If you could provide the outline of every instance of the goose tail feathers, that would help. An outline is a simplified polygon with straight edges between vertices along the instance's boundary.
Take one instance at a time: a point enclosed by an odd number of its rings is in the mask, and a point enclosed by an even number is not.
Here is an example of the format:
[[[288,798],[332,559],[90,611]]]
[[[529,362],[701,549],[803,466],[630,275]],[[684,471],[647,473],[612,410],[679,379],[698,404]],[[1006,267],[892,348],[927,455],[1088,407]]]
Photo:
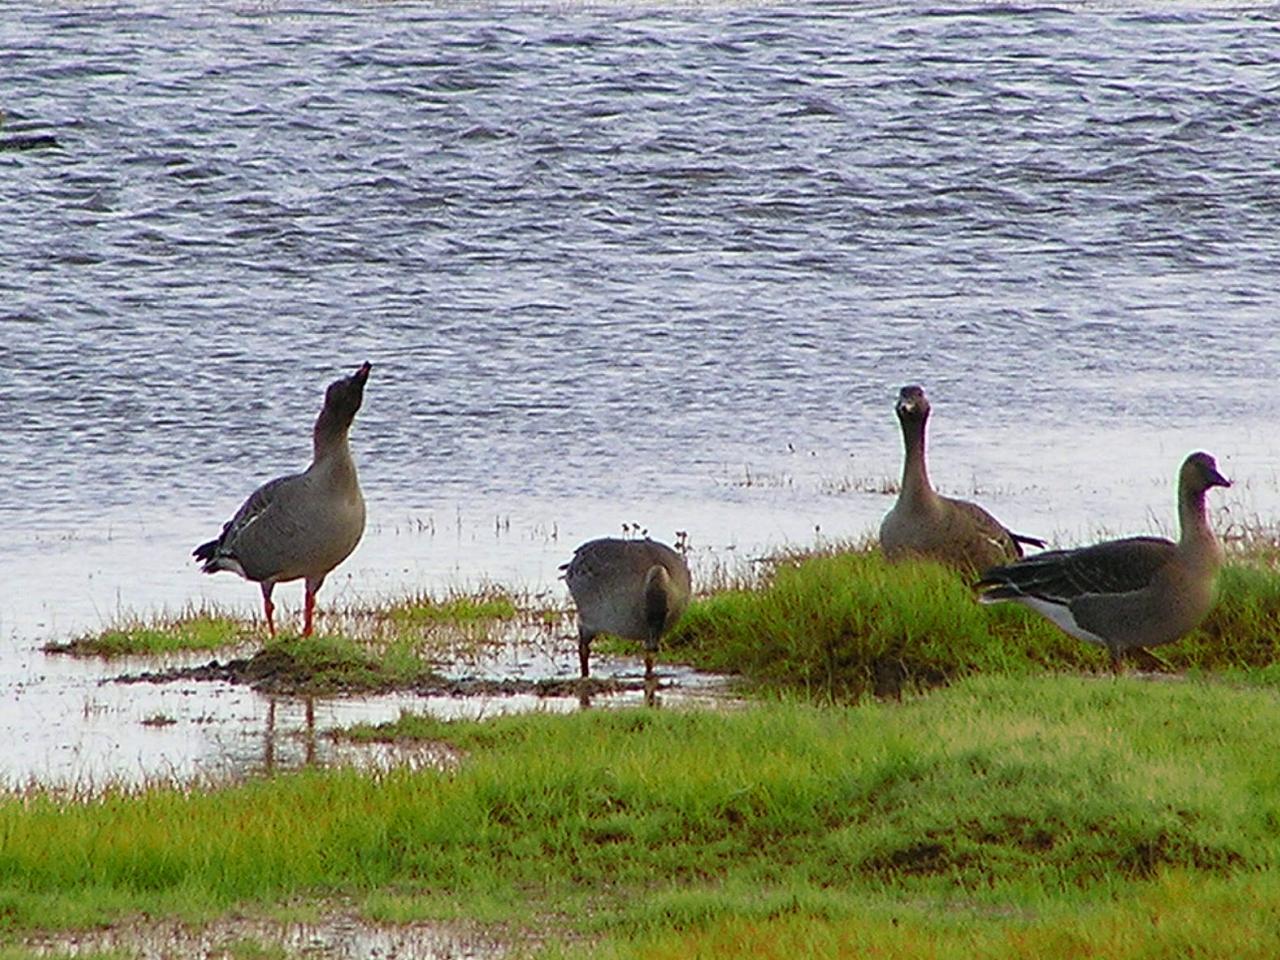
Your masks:
[[[213,560],[216,554],[217,549],[221,542],[221,537],[213,540],[203,543],[196,547],[192,554],[195,559],[207,562]]]
[[[197,560],[202,562],[202,572],[210,574],[225,570],[233,572],[243,577],[245,572],[241,562],[232,554],[222,550],[230,524],[226,524],[221,535],[217,538],[198,545],[192,552],[192,556]]]

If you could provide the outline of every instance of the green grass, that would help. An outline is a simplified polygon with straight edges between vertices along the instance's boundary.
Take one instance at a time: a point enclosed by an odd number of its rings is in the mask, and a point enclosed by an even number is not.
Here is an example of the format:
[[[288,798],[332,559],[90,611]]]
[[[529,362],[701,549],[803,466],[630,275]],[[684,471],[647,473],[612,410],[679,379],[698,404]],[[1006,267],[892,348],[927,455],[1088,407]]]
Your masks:
[[[730,589],[695,604],[664,643],[664,649],[703,668],[739,674],[756,685],[805,690],[809,695],[837,698],[869,692],[894,693],[904,686],[932,684],[977,672],[1028,674],[1038,669],[1071,669],[1102,667],[1107,657],[1064,635],[1043,620],[1014,607],[980,607],[966,581],[947,568],[926,562],[889,566],[874,548],[784,559],[759,587]]]
[[[786,942],[789,918],[813,918],[833,939],[896,915],[926,938],[952,936],[929,925],[954,914],[987,939],[1035,922],[1065,936],[1079,911],[1120,909],[1172,882],[1188,886],[1181,906],[1195,913],[1196,936],[1209,947],[1234,919],[1197,909],[1194,890],[1256,890],[1273,919],[1280,914],[1280,889],[1268,879],[1280,864],[1280,771],[1263,745],[1280,739],[1280,704],[1270,690],[1201,682],[1153,683],[1127,679],[978,677],[905,703],[866,700],[853,707],[782,701],[726,712],[590,711],[567,716],[536,714],[448,724],[407,719],[382,735],[446,740],[465,752],[462,765],[451,772],[312,770],[209,791],[159,787],[105,792],[89,803],[31,791],[0,801],[0,922],[12,929],[99,923],[134,912],[205,919],[244,905],[300,897],[353,896],[381,917],[471,916],[528,918],[560,944],[585,936],[610,944],[624,957],[635,943],[677,944],[687,937],[717,938],[760,923]]]
[[[420,594],[391,604],[381,613],[389,619],[402,625],[412,625],[444,623],[457,625],[482,623],[486,621],[508,621],[516,619],[522,613],[516,597],[506,591],[495,588],[484,588],[473,594],[457,593],[441,598]]]
[[[1280,739],[1280,578],[1271,565],[1236,559],[1223,571],[1219,604],[1199,630],[1159,652],[1187,677],[1163,682],[1108,676],[1106,656],[1016,606],[980,607],[963,579],[936,565],[888,567],[873,550],[786,559],[757,588],[732,587],[695,604],[665,646],[669,655],[740,675],[773,695],[723,712],[623,710],[450,722],[415,715],[346,732],[353,740],[446,741],[463,756],[449,771],[315,769],[213,789],[172,786],[102,790],[77,800],[37,789],[0,796],[0,932],[93,926],[142,914],[202,922],[245,909],[292,903],[356,902],[371,919],[394,923],[465,919],[530,932],[545,958],[892,957],[1270,957],[1280,936],[1280,771],[1266,746]],[[438,624],[503,621],[513,598],[411,600],[386,633],[279,639],[254,658],[259,669],[309,692],[407,687],[428,674],[421,638]],[[907,694],[901,701],[858,696],[867,692]]]
[[[44,648],[46,652],[108,658],[132,655],[159,655],[190,650],[215,650],[235,646],[250,638],[251,632],[247,624],[227,616],[202,610],[193,610],[176,616],[148,621],[130,619],[97,633],[77,637],[66,643],[48,643]]]
[[[313,695],[331,693],[376,692],[407,688],[435,679],[434,673],[414,646],[402,641],[382,645],[377,649],[341,636],[313,636],[308,638],[283,636],[268,643],[250,659],[244,669],[244,679],[260,687],[282,692]]]
[[[930,562],[889,566],[872,544],[817,554],[783,557],[764,578],[747,586],[720,575],[716,592],[694,604],[663,644],[663,656],[710,670],[736,674],[754,688],[796,690],[824,699],[855,697],[868,692],[889,695],[982,673],[1022,676],[1044,671],[1101,672],[1110,668],[1106,653],[1064,635],[1041,617],[1013,605],[979,606],[964,578]],[[545,607],[545,598],[522,597],[491,585],[471,592],[425,595],[323,614],[321,625],[331,645],[344,638],[348,648],[307,658],[303,647],[290,647],[293,671],[315,661],[335,679],[364,670],[363,689],[378,690],[414,683],[425,656],[454,655],[502,640],[514,621],[536,620],[546,630],[565,629],[562,610]],[[1158,652],[1177,671],[1217,671],[1272,686],[1280,682],[1280,578],[1270,544],[1255,544],[1222,571],[1218,604],[1198,631]],[[149,623],[136,619],[46,650],[107,657],[224,648],[256,640],[252,625],[209,610],[190,610],[182,615]],[[601,637],[597,652],[634,652],[637,644]]]
[[[925,562],[890,565],[872,548],[782,559],[761,585],[727,589],[693,605],[663,645],[667,655],[710,670],[739,674],[753,686],[800,690],[812,696],[837,699],[872,692],[888,695],[980,673],[1024,676],[1043,671],[1106,671],[1110,660],[1102,650],[1069,637],[1038,615],[1011,604],[979,606],[966,580],[944,567]],[[1238,562],[1222,571],[1219,603],[1201,627],[1182,641],[1158,649],[1173,669],[1252,671],[1260,679],[1280,658],[1280,574]]]
[[[697,960],[750,957],[762,960],[845,960],[852,957],[885,960],[1025,960],[1029,958],[1093,958],[1104,960],[1183,960],[1187,957],[1273,960],[1280,937],[1280,883],[1271,875],[1254,875],[1208,880],[1174,871],[1125,898],[1070,906],[1047,906],[1033,913],[979,911],[959,904],[904,903],[882,895],[871,895],[856,909],[815,910],[798,903],[762,907],[757,916],[717,918],[703,924],[677,926],[630,940],[548,950],[545,957],[604,960]]]
[[[500,641],[514,620],[530,621],[548,628],[558,626],[564,618],[563,609],[547,608],[542,598],[518,595],[493,586],[483,586],[472,592],[450,591],[439,597],[424,593],[357,607],[319,609],[316,629],[327,635],[362,642],[374,649],[467,645]],[[204,607],[190,608],[177,615],[163,614],[151,617],[128,615],[98,632],[78,636],[67,642],[52,642],[45,645],[45,652],[109,658],[132,655],[161,655],[183,651],[213,651],[269,641],[263,624]],[[293,637],[295,624],[291,615],[279,614],[280,638]]]

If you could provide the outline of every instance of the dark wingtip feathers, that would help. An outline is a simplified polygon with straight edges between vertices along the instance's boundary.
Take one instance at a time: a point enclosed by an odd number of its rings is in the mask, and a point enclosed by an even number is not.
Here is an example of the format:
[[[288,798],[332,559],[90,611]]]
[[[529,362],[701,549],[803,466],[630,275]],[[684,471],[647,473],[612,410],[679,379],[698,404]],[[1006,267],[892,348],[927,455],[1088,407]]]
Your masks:
[[[1025,595],[1020,589],[1002,581],[994,579],[984,578],[974,584],[974,589],[979,595],[979,599],[984,602],[992,602],[1019,598]]]

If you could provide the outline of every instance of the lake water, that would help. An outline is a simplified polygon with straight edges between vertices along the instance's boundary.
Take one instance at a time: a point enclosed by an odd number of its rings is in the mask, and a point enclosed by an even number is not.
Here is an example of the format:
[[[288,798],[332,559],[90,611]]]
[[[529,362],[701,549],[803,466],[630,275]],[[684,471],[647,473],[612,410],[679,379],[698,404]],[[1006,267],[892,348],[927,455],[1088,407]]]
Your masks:
[[[891,406],[901,383],[922,382],[932,396],[931,471],[940,488],[976,497],[1013,528],[1068,544],[1106,533],[1170,531],[1176,466],[1191,449],[1210,450],[1238,485],[1213,501],[1218,526],[1274,525],[1280,509],[1277,277],[1280,273],[1280,12],[1276,7],[1172,3],[1063,5],[701,4],[94,3],[8,5],[0,19],[1,135],[55,134],[60,149],[0,153],[0,417],[0,684],[19,692],[60,671],[34,650],[41,641],[205,600],[254,613],[259,592],[231,576],[203,577],[189,556],[260,482],[307,464],[312,423],[326,384],[368,358],[374,369],[352,439],[370,509],[366,540],[322,590],[321,605],[492,580],[565,597],[556,572],[578,542],[634,524],[665,540],[687,530],[698,569],[745,562],[780,545],[872,533],[892,500],[880,488],[900,471],[901,442]],[[283,617],[298,616],[301,586],[276,590]]]

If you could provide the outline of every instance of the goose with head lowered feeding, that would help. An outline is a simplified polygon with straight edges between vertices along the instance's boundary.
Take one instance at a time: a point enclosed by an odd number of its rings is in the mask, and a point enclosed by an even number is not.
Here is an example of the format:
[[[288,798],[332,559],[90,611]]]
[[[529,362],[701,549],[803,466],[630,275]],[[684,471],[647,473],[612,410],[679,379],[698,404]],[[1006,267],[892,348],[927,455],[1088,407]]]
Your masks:
[[[928,558],[950,566],[976,572],[998,564],[1016,560],[1023,555],[1022,544],[1044,547],[1043,540],[1011,532],[983,508],[972,502],[940,495],[932,488],[926,467],[925,444],[926,425],[931,409],[923,388],[915,385],[901,387],[895,410],[902,429],[905,451],[902,482],[897,501],[883,519],[880,530],[881,549],[887,559],[894,562],[911,557]]]
[[[1175,641],[1198,625],[1214,604],[1216,575],[1223,561],[1223,548],[1207,522],[1205,501],[1208,489],[1232,485],[1219,472],[1213,456],[1197,451],[1186,458],[1179,471],[1178,490],[1179,542],[1150,537],[1123,538],[1072,550],[1054,550],[986,571],[976,585],[982,603],[1013,601],[1039,612],[1071,636],[1105,647],[1110,653],[1113,667],[1118,673],[1122,656],[1131,651],[1156,659],[1147,648]]]
[[[313,428],[313,463],[301,473],[278,477],[255,490],[214,540],[201,544],[193,552],[206,574],[227,570],[260,584],[269,634],[275,635],[273,589],[278,582],[305,579],[304,637],[312,634],[315,597],[328,574],[351,554],[361,539],[365,524],[365,506],[348,440],[349,429],[360,406],[371,366],[367,361],[351,376],[336,380],[327,387],[324,404]]]
[[[646,679],[653,676],[654,659],[661,636],[675,624],[687,606],[691,595],[691,576],[685,560],[678,552],[665,544],[647,538],[638,540],[603,538],[586,542],[577,548],[571,560],[561,568],[577,609],[579,632],[578,646],[581,676],[589,677],[589,650],[592,639],[602,633],[645,642]]]

